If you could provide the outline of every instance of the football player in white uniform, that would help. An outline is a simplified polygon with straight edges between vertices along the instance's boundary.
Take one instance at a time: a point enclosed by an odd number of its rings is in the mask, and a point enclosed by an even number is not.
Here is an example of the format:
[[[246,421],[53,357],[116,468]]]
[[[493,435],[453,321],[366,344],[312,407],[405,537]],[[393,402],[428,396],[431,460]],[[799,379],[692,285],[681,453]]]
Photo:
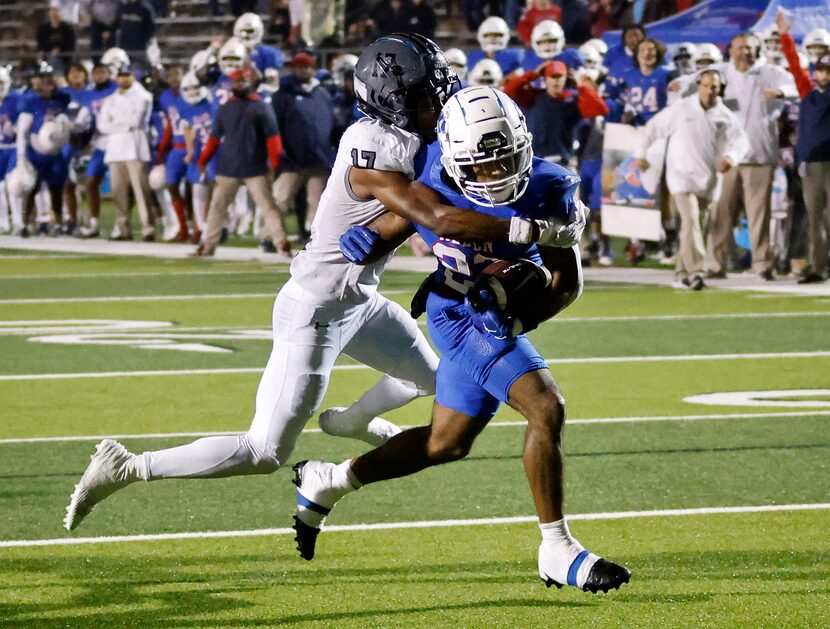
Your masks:
[[[415,181],[415,158],[423,141],[435,139],[436,119],[458,81],[441,50],[431,40],[415,34],[395,34],[379,38],[364,50],[355,69],[355,88],[359,106],[368,117],[355,122],[343,135],[331,175],[312,227],[312,239],[291,265],[291,278],[276,297],[273,313],[273,348],[257,391],[255,416],[246,434],[208,437],[180,447],[134,455],[112,439],[102,440],[71,497],[64,523],[72,531],[99,501],[134,481],[170,478],[206,478],[271,473],[287,462],[300,433],[323,399],[336,358],[343,352],[386,375],[346,412],[332,411],[321,416],[321,427],[330,434],[357,437],[377,446],[401,430],[397,426],[375,416],[433,392],[438,359],[416,324],[402,307],[377,293],[378,280],[391,253],[362,267],[345,260],[339,248],[340,237],[352,226],[367,225],[389,210],[449,238],[489,240],[509,238],[513,242],[543,242],[564,228],[554,221],[497,218],[443,204],[435,192]],[[378,235],[365,229],[368,240]]]

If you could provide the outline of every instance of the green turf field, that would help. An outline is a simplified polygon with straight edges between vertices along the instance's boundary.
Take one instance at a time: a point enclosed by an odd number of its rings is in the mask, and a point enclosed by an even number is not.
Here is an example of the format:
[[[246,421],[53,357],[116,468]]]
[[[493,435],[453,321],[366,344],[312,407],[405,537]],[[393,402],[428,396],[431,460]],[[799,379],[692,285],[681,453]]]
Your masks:
[[[575,515],[570,528],[587,547],[633,569],[632,581],[617,592],[594,596],[571,589],[547,590],[534,572],[539,535],[521,462],[523,428],[516,413],[503,409],[480,438],[467,460],[396,481],[367,487],[338,503],[311,563],[297,557],[288,528],[295,498],[289,469],[263,477],[163,482],[133,486],[107,500],[70,536],[61,526],[66,502],[100,435],[117,435],[133,452],[182,444],[203,433],[246,430],[261,369],[269,353],[272,297],[287,278],[286,267],[252,263],[2,252],[0,260],[0,627],[261,627],[274,626],[379,627],[547,627],[551,626],[818,627],[830,625],[830,429],[830,299],[709,290],[699,294],[635,285],[589,283],[578,304],[530,335],[547,359],[568,401],[567,454],[567,511]],[[347,405],[374,382],[378,374],[342,357],[323,405]],[[344,459],[364,451],[364,445],[311,431],[301,437],[293,458]],[[779,390],[767,402],[703,405],[683,400],[697,394]],[[405,304],[422,278],[417,274],[389,271],[381,288]],[[432,401],[424,398],[388,416],[403,425],[426,423]]]

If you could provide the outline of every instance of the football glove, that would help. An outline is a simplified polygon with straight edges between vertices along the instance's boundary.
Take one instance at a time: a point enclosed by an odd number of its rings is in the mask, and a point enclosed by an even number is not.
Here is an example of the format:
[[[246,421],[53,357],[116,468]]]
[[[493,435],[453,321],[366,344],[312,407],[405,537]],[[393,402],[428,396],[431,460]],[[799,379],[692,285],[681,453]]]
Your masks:
[[[345,258],[351,262],[357,264],[365,264],[375,251],[375,247],[381,242],[380,235],[376,232],[364,226],[358,225],[349,228],[340,238],[339,243],[339,247]]]
[[[478,331],[498,339],[504,339],[513,337],[522,333],[522,325],[520,321],[509,315],[500,307],[496,296],[491,288],[487,286],[475,286],[470,289],[465,297],[465,306],[470,316],[473,325]]]

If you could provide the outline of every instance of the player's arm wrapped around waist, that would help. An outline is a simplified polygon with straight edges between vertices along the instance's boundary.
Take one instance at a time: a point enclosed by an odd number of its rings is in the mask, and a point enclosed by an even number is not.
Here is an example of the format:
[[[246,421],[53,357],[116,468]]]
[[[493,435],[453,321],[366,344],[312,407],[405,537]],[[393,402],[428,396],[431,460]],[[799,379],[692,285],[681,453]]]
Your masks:
[[[531,243],[536,243],[543,246],[560,247],[571,247],[579,242],[586,225],[590,210],[581,200],[574,198],[567,219],[563,220],[555,217],[536,219],[517,217],[511,218],[509,238],[510,242],[522,244]]]

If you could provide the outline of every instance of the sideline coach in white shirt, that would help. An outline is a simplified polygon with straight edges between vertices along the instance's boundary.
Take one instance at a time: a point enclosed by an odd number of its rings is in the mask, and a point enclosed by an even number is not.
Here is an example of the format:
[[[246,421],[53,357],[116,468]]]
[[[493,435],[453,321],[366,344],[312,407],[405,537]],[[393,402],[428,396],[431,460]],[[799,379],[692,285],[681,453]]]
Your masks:
[[[760,59],[760,43],[755,35],[743,34],[733,38],[729,48],[730,61],[719,67],[726,82],[723,101],[738,117],[749,139],[750,150],[739,166],[724,173],[722,193],[710,221],[706,264],[712,278],[725,277],[728,256],[733,244],[732,229],[738,215],[741,196],[746,211],[752,252],[752,271],[767,281],[773,279],[773,259],[770,241],[771,190],[774,168],[779,161],[778,120],[785,104],[784,99],[794,99],[798,95],[793,78],[786,70]]]
[[[678,251],[675,274],[679,286],[699,290],[705,286],[703,279],[705,256],[702,222],[705,218],[717,183],[717,173],[728,173],[743,161],[749,149],[749,141],[737,116],[726,107],[719,96],[722,83],[721,74],[716,70],[704,70],[697,75],[697,93],[683,98],[657,114],[647,123],[643,142],[637,154],[640,170],[646,170],[649,166],[645,156],[650,145],[660,138],[669,138],[666,160],[666,184],[681,217],[680,247]]]
[[[151,159],[149,140],[149,125],[153,102],[152,96],[145,88],[135,81],[129,67],[121,67],[116,78],[118,89],[104,100],[97,122],[99,131],[106,135],[105,161],[110,168],[112,190],[117,209],[117,221],[111,236],[111,240],[131,240],[131,234],[129,186],[131,186],[137,203],[142,224],[142,236],[145,241],[154,241],[154,217],[150,208],[150,191],[146,168]]]

